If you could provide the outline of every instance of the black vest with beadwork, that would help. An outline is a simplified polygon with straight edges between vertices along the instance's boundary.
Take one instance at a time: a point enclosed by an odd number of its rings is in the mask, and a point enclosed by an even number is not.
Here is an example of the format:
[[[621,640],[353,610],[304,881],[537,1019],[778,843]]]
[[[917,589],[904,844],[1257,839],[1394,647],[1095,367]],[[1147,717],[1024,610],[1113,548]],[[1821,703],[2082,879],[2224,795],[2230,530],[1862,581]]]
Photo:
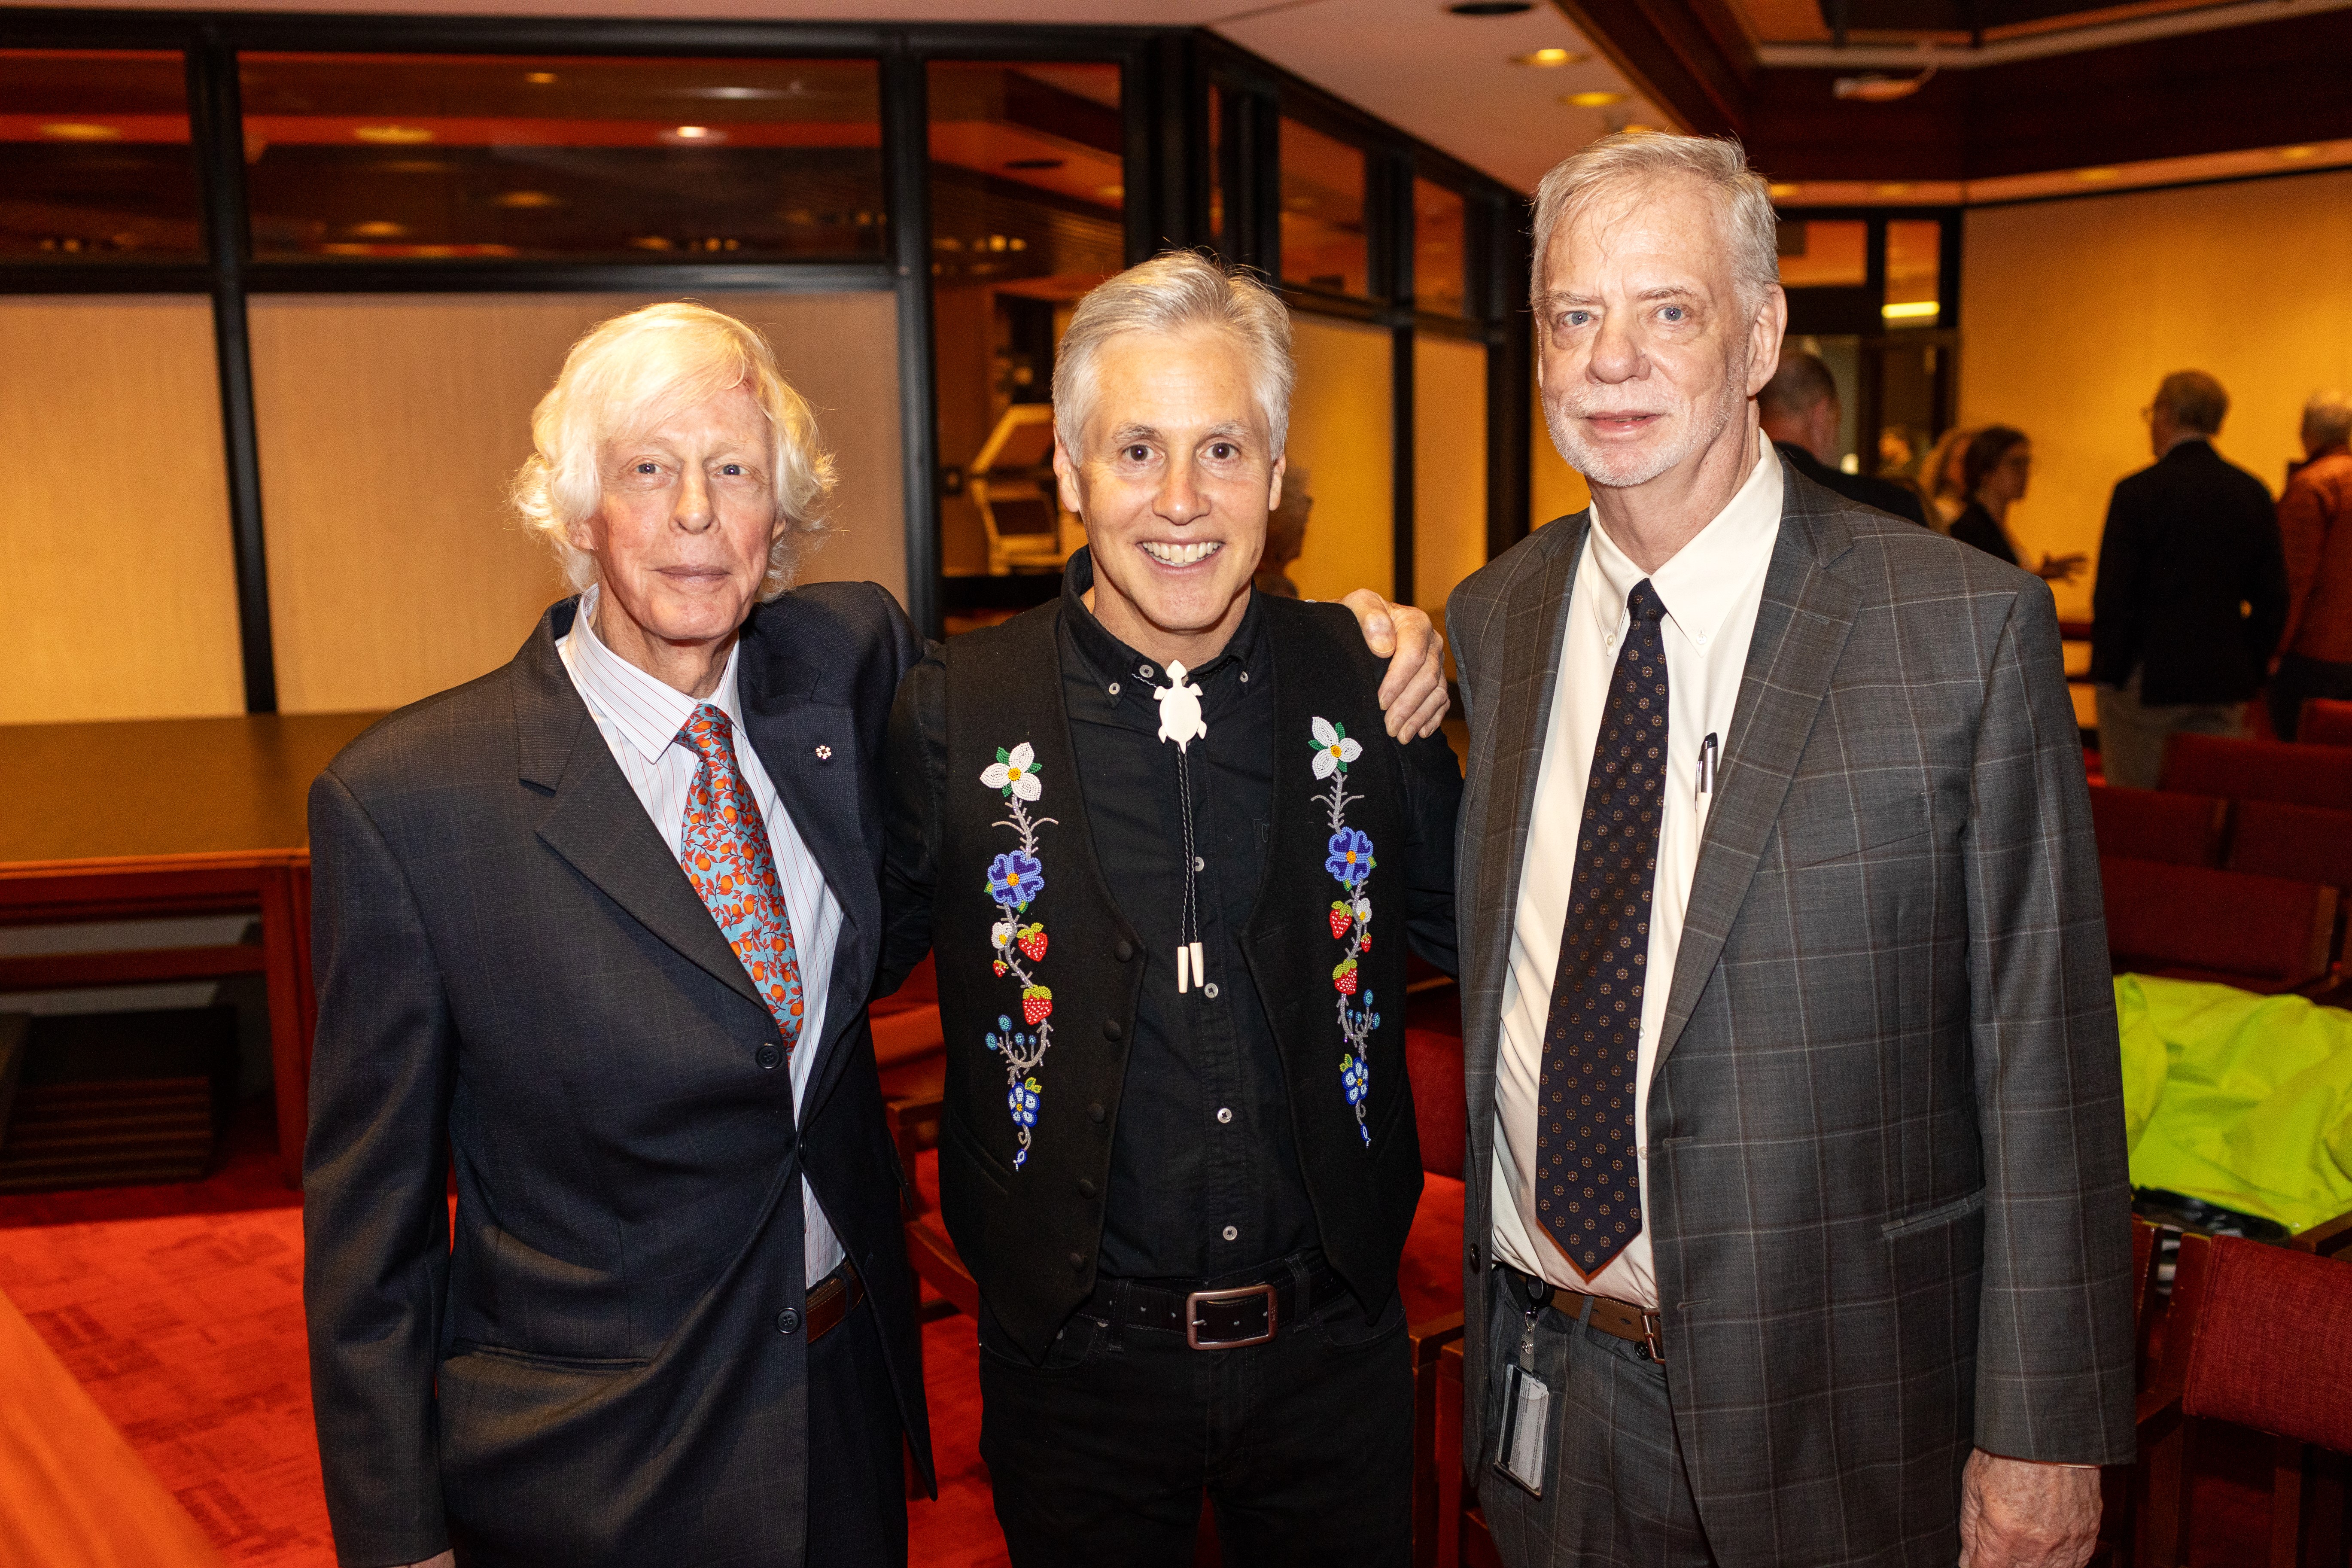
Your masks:
[[[1094,851],[1063,694],[1056,602],[947,644],[948,767],[933,942],[948,1059],[939,1166],[944,1221],[997,1321],[1035,1358],[1093,1289],[1127,1057],[1142,984],[1175,984],[1175,954],[1146,952],[1118,910]],[[1241,942],[1280,1055],[1298,1156],[1328,1261],[1370,1312],[1387,1303],[1423,1175],[1403,1051],[1406,959],[1404,877],[1380,869],[1381,847],[1402,844],[1407,815],[1400,758],[1383,728],[1376,694],[1383,671],[1344,607],[1265,597],[1259,609],[1276,674],[1276,752],[1265,875]]]

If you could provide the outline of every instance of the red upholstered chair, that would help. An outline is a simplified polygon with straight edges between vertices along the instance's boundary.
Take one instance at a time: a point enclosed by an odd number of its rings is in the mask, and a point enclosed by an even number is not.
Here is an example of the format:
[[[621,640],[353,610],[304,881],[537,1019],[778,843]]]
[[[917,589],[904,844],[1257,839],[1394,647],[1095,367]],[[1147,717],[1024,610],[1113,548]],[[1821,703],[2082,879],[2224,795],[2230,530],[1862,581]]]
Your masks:
[[[2140,1563],[2178,1563],[2190,1538],[2189,1421],[2220,1420],[2269,1433],[2276,1438],[2269,1563],[2274,1568],[2343,1561],[2346,1524],[2344,1454],[2352,1453],[2352,1262],[2234,1238],[2183,1237],[2159,1362],[2140,1396],[2141,1449],[2148,1490],[2137,1542]],[[2352,1222],[2340,1220],[2320,1229],[2352,1235]]]
[[[2116,970],[2228,984],[2263,994],[2326,984],[2338,897],[2334,887],[2232,871],[2104,858],[2101,864],[2111,959]]]
[[[2324,884],[2337,889],[2338,902],[2332,955],[2340,967],[2345,955],[2345,927],[2347,904],[2352,904],[2352,812],[2263,801],[2246,801],[2236,808],[2227,868],[2233,870]]]
[[[2228,803],[2221,797],[2097,784],[2089,787],[2097,846],[2102,856],[2208,868],[2219,864]]]
[[[2162,777],[2164,790],[2222,796],[2232,801],[2268,800],[2344,810],[2352,808],[2352,746],[2326,746],[2270,741],[2238,740],[2181,733],[2170,740]]]
[[[2298,721],[2298,743],[2347,747],[2352,747],[2352,701],[2308,698],[2302,706]]]

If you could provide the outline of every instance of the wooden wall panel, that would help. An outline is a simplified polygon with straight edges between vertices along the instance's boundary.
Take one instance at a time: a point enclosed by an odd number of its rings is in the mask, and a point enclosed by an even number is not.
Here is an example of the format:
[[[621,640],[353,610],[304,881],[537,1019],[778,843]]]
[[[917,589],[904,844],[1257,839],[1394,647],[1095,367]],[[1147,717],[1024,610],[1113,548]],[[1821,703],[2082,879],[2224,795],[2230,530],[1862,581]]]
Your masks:
[[[1486,557],[1486,350],[1484,344],[1417,333],[1414,369],[1414,602],[1442,622],[1446,596],[1459,582],[1485,563]]]
[[[563,590],[549,552],[521,531],[504,499],[509,478],[530,452],[529,417],[575,339],[597,321],[650,301],[650,295],[467,295],[257,297],[250,310],[280,706],[291,713],[393,708],[480,675],[510,658],[544,607]],[[887,294],[709,294],[705,298],[766,332],[787,375],[812,402],[843,474],[830,510],[836,531],[805,556],[803,579],[871,578],[905,595],[905,562],[893,298]]]
[[[1392,496],[1391,338],[1385,329],[1300,315],[1294,317],[1295,350],[1298,370],[1287,442],[1289,465],[1306,470],[1314,502],[1301,554],[1287,572],[1304,597],[1332,600],[1359,586],[1388,594],[1393,586],[1394,521]]]
[[[2218,376],[2233,400],[2217,449],[2279,491],[2289,458],[2299,458],[2300,407],[2315,389],[2352,385],[2352,173],[2315,175],[1973,211],[1966,218],[1961,311],[1960,418],[1964,424],[2010,423],[2032,437],[2036,461],[2030,492],[2010,518],[2025,551],[2096,551],[2113,484],[2151,461],[2139,413],[2166,373],[2197,367]],[[2092,576],[2054,588],[2061,616],[2088,616]]]
[[[234,714],[243,710],[232,544],[210,308],[205,298],[105,296],[0,298],[0,441],[8,455],[8,479],[0,490],[0,723]]]
[[[1531,530],[1585,509],[1591,502],[1590,489],[1581,474],[1570,468],[1559,454],[1550,436],[1545,420],[1540,386],[1534,388],[1530,398],[1532,430],[1530,439],[1531,466],[1529,526]]]

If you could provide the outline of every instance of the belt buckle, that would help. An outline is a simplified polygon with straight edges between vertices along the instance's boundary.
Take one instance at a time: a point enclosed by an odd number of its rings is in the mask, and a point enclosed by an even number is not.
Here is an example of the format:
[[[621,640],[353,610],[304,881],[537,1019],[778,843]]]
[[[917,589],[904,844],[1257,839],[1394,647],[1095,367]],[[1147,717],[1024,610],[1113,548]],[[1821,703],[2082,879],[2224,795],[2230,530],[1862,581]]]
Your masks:
[[[1643,1330],[1644,1345],[1652,1362],[1663,1364],[1664,1357],[1660,1337],[1661,1315],[1654,1311],[1641,1311],[1638,1320]]]
[[[1271,1282],[1258,1285],[1218,1290],[1193,1291],[1187,1296],[1185,1308],[1187,1343],[1193,1350],[1217,1350],[1245,1347],[1268,1342],[1276,1337],[1278,1325],[1276,1287]],[[1265,1308],[1266,1322],[1265,1332],[1254,1336],[1224,1340],[1203,1340],[1201,1336],[1202,1324],[1198,1313],[1201,1306],[1244,1300],[1254,1297],[1263,1297]]]

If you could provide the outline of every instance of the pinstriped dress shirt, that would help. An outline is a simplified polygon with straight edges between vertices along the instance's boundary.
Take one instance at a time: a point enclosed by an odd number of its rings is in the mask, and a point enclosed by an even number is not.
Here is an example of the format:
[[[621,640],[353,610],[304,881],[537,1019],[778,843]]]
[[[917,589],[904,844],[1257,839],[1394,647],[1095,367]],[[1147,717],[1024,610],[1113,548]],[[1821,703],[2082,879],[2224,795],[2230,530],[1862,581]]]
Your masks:
[[[1709,732],[1727,739],[1782,511],[1782,467],[1770,444],[1759,438],[1759,456],[1748,479],[1718,515],[1654,574],[1645,574],[1597,526],[1590,530],[1573,588],[1530,823],[1505,984],[1496,1078],[1494,1256],[1552,1283],[1654,1310],[1658,1303],[1648,1226],[1589,1281],[1577,1272],[1544,1228],[1534,1203],[1537,1126],[1543,1046],[1592,758],[1607,704],[1607,685],[1629,623],[1627,595],[1646,575],[1665,608],[1663,636],[1668,675],[1668,757],[1635,1076],[1635,1142],[1646,1217],[1648,1092],[1709,802],[1697,789],[1699,749]]]
[[[600,590],[592,586],[583,595],[571,631],[558,645],[562,662],[627,781],[667,844],[679,845],[689,788],[701,760],[693,749],[675,742],[698,700],[670,687],[608,649],[593,629]],[[735,722],[736,756],[765,825],[781,881],[802,974],[804,1006],[800,1042],[788,1059],[795,1111],[799,1111],[824,1032],[831,968],[844,911],[784,808],[754,746],[745,738],[738,694],[739,642],[709,701]],[[803,1179],[805,1281],[812,1286],[839,1265],[845,1254],[807,1180]]]

